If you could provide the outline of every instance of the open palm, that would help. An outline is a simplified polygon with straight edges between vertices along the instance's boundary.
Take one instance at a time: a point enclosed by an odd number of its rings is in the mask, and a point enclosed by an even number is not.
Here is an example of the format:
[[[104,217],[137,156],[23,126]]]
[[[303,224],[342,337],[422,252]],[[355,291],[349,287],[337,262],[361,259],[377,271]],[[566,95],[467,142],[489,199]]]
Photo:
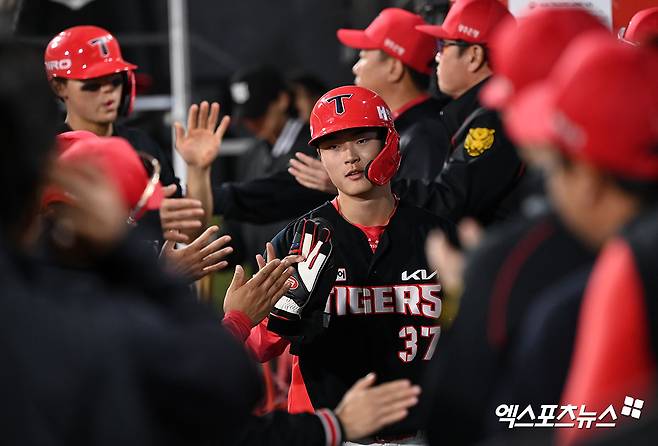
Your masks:
[[[216,157],[219,151],[223,137],[230,123],[230,116],[224,116],[217,127],[220,110],[220,105],[214,101],[211,106],[207,101],[203,101],[200,105],[194,104],[190,106],[187,123],[187,132],[179,122],[174,123],[176,140],[176,148],[189,167],[204,168],[209,167]]]

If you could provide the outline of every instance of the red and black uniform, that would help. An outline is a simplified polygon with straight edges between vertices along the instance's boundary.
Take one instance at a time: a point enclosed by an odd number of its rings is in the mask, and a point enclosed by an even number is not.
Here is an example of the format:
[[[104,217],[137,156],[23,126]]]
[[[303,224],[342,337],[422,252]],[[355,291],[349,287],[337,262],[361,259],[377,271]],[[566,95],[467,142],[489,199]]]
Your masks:
[[[658,211],[654,210],[644,215],[626,227],[619,238],[609,243],[600,254],[587,289],[580,316],[574,354],[562,404],[586,404],[588,409],[599,413],[612,404],[618,409],[623,406],[626,396],[644,400],[644,414],[653,408],[656,389],[656,373],[658,369],[658,278],[656,272],[656,253],[658,249]],[[595,432],[573,429],[563,430],[560,444],[571,444]]]
[[[404,378],[417,383],[433,354],[440,332],[437,322],[441,312],[441,288],[425,257],[425,240],[429,231],[437,227],[454,236],[454,230],[449,222],[415,207],[399,203],[384,228],[360,228],[347,221],[340,213],[338,201],[320,206],[286,228],[273,241],[278,256],[287,255],[297,226],[304,218],[325,218],[333,228],[333,260],[338,273],[324,310],[330,314],[328,327],[310,341],[295,346],[297,353],[293,367],[293,377],[289,398],[289,411],[294,412],[308,411],[318,407],[336,407],[347,390],[358,380],[370,372],[376,372],[379,383]],[[261,360],[266,360],[282,351],[289,342],[266,330],[265,321],[253,330],[247,343]],[[421,426],[418,412],[412,409],[408,418],[383,430],[378,435],[415,435]]]

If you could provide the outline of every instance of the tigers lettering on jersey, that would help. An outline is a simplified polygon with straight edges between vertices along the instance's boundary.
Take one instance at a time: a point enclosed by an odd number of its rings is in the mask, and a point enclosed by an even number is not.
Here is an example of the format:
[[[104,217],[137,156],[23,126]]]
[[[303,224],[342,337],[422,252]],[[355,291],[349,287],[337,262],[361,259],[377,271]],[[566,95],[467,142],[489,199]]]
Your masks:
[[[442,305],[440,296],[441,284],[405,284],[386,286],[369,286],[365,287],[336,285],[332,290],[328,299],[325,311],[335,316],[344,316],[349,314],[358,315],[369,315],[400,314],[412,316],[418,316],[438,319],[441,313]]]

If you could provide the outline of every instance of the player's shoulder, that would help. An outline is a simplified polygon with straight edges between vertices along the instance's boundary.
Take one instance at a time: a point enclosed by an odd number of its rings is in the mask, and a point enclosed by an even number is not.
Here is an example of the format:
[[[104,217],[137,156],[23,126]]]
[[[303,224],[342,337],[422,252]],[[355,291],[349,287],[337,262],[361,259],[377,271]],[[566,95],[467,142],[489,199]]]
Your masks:
[[[472,116],[468,121],[467,125],[462,128],[460,138],[463,142],[463,147],[467,154],[472,157],[477,157],[494,147],[509,144],[509,139],[506,134],[500,117],[497,111],[484,108],[480,108],[474,112]]]
[[[404,223],[410,225],[409,229],[413,229],[418,232],[428,232],[434,229],[438,228],[449,231],[454,231],[455,226],[453,222],[446,217],[432,213],[411,203],[402,199],[399,204],[396,213],[397,218]]]
[[[137,149],[151,154],[157,157],[157,153],[153,152],[159,152],[159,146],[157,143],[148,133],[141,129],[120,124],[114,124],[114,134],[127,140]]]
[[[340,215],[331,201],[327,201],[319,206],[301,216],[293,221],[294,225],[301,223],[305,220],[315,218],[322,218],[326,219],[330,223],[336,222]]]
[[[334,225],[337,221],[337,217],[340,217],[338,213],[331,202],[328,201],[323,204],[297,218],[293,220],[275,236],[272,241],[276,249],[277,245],[288,246],[292,240],[297,229],[305,220],[315,218],[322,218],[327,221],[330,225]]]

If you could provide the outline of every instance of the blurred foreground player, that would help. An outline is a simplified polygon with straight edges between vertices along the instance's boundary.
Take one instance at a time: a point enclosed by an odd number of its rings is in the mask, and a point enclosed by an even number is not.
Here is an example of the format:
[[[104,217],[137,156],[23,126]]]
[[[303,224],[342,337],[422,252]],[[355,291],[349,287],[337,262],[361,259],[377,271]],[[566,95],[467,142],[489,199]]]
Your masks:
[[[586,244],[598,250],[618,234],[633,230],[634,222],[656,204],[658,177],[658,127],[655,120],[658,115],[658,58],[653,50],[635,47],[600,36],[584,36],[570,47],[546,80],[522,94],[506,116],[510,131],[520,141],[532,141],[531,147],[545,154],[549,193],[556,208],[568,228]],[[610,404],[622,408],[626,394],[650,399],[655,385],[655,353],[646,334],[653,309],[650,302],[643,299],[641,280],[633,269],[628,250],[622,249],[619,255],[600,257],[590,280],[581,309],[573,360],[562,404],[587,405],[588,410],[601,414]],[[560,438],[570,444],[598,431],[573,428],[560,430]],[[607,95],[595,95],[606,87]],[[623,116],[614,112],[624,107]]]
[[[430,395],[433,403],[428,422],[429,439],[432,444],[448,443],[465,444],[487,439],[498,433],[510,435],[519,432],[498,421],[496,406],[513,402],[524,408],[528,405],[559,404],[570,360],[581,300],[595,255],[594,251],[571,234],[549,205],[545,204],[541,213],[526,213],[490,229],[479,246],[467,254],[464,275],[458,282],[459,310],[454,323],[447,331],[428,374],[424,396]],[[539,8],[513,22],[503,23],[493,38],[492,62],[495,68],[494,75],[480,91],[481,100],[490,108],[505,112],[524,91],[545,78],[571,42],[583,33],[594,32],[609,36],[609,31],[598,19],[581,8]],[[531,157],[535,152],[521,150],[529,165],[539,170],[539,162]],[[439,259],[442,251],[455,252],[444,242],[432,247]],[[445,271],[449,265],[439,263],[435,268]],[[525,434],[543,435],[544,431],[535,430]],[[533,64],[523,63],[531,57]],[[469,351],[468,357],[459,353]]]

